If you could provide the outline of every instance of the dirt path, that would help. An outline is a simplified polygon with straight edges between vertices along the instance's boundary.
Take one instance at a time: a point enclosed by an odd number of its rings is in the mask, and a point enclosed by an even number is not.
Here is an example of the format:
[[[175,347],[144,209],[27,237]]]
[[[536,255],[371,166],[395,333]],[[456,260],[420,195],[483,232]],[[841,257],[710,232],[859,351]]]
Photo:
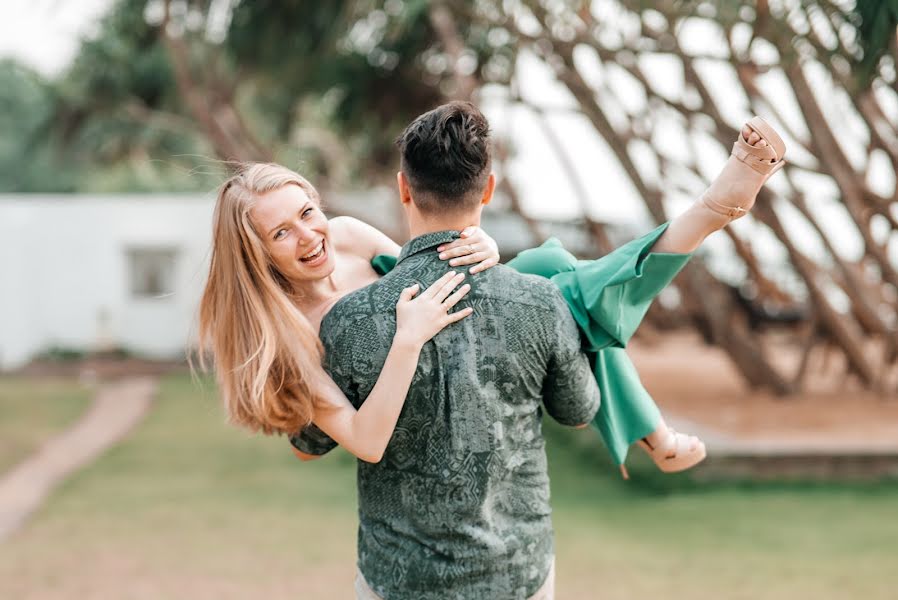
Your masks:
[[[135,377],[102,384],[86,413],[71,427],[42,446],[38,451],[0,478],[0,542],[14,533],[43,502],[50,492],[68,476],[91,462],[105,450],[123,438],[147,413],[156,390],[156,379],[151,377]]]

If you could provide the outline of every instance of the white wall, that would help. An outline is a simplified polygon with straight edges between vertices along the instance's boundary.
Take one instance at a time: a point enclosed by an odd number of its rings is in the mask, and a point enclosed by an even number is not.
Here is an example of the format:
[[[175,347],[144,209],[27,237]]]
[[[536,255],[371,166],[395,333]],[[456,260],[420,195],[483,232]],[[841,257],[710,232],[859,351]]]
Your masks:
[[[146,356],[162,358],[182,358],[207,270],[214,197],[210,195],[130,195],[90,196],[0,195],[0,369],[13,369],[26,363],[34,354],[53,346],[95,351],[106,336],[108,342]],[[127,249],[136,246],[168,246],[176,248],[173,294],[159,298],[134,298],[130,292]],[[100,312],[107,313],[107,326],[101,326]]]

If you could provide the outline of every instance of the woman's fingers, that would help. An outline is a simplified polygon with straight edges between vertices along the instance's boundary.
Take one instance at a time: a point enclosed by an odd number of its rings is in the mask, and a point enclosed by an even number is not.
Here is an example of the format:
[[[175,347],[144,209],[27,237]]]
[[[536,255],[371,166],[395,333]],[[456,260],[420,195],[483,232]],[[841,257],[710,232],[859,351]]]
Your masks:
[[[489,258],[490,254],[485,251],[475,252],[475,253],[455,258],[449,261],[450,266],[461,266],[473,264],[484,261]]]
[[[416,283],[402,290],[400,294],[400,301],[410,301],[417,293],[420,287],[419,284]]]
[[[467,308],[453,313],[449,313],[471,289],[471,284],[464,284],[465,274],[449,271],[420,293],[417,292],[424,286],[416,284],[403,289],[396,307],[397,336],[401,330],[403,336],[417,343],[425,343],[447,326],[471,314],[473,309]]]
[[[448,282],[455,278],[458,274],[454,271],[450,271],[446,273],[432,284],[422,293],[421,297],[432,298],[436,296]]]
[[[436,249],[441,252],[450,247],[453,247],[465,243],[465,239],[472,237],[480,231],[480,228],[476,226],[469,226],[460,232],[460,238],[448,244],[443,244]]]
[[[464,273],[459,273],[450,279],[448,282],[444,283],[440,290],[439,289],[433,297],[435,301],[442,303],[449,295],[464,279]]]
[[[476,252],[480,249],[476,243],[469,242],[465,240],[456,240],[445,246],[443,251],[441,251],[439,257],[443,260],[469,255]]]
[[[447,325],[458,321],[472,314],[474,309],[470,307],[465,308],[460,310],[446,315],[446,323]]]
[[[479,264],[471,268],[469,271],[472,275],[478,272],[483,271],[496,265],[499,263],[499,257],[493,256],[486,259]]]
[[[465,284],[443,301],[442,305],[447,311],[452,309],[459,301],[467,295],[471,288],[470,284]]]

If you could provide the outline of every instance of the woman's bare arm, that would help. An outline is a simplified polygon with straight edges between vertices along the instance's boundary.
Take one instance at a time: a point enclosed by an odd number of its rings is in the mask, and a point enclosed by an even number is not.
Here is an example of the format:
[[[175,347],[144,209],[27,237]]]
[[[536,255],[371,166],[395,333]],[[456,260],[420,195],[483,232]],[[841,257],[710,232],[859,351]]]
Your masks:
[[[471,314],[472,309],[468,308],[452,313],[448,313],[470,290],[468,283],[453,291],[464,279],[464,274],[449,272],[414,299],[417,285],[404,290],[397,305],[397,331],[385,363],[374,387],[357,411],[330,377],[325,378],[324,398],[327,404],[316,411],[314,423],[335,441],[357,457],[368,462],[379,462],[392,435],[411,383],[423,344],[445,327]],[[301,459],[309,456],[298,453]]]
[[[317,409],[314,423],[336,442],[361,460],[374,463],[379,462],[393,432],[417,365],[421,347],[394,341],[374,389],[357,411],[330,377],[325,378],[324,397],[329,406]]]

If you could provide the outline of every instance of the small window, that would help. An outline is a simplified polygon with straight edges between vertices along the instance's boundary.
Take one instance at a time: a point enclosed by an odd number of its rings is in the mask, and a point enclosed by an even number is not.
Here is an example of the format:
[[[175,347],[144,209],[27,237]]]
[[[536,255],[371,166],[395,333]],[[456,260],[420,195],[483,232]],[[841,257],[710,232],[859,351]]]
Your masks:
[[[133,298],[149,299],[165,297],[173,293],[174,287],[175,262],[177,251],[173,248],[153,248],[128,248],[130,292]]]

